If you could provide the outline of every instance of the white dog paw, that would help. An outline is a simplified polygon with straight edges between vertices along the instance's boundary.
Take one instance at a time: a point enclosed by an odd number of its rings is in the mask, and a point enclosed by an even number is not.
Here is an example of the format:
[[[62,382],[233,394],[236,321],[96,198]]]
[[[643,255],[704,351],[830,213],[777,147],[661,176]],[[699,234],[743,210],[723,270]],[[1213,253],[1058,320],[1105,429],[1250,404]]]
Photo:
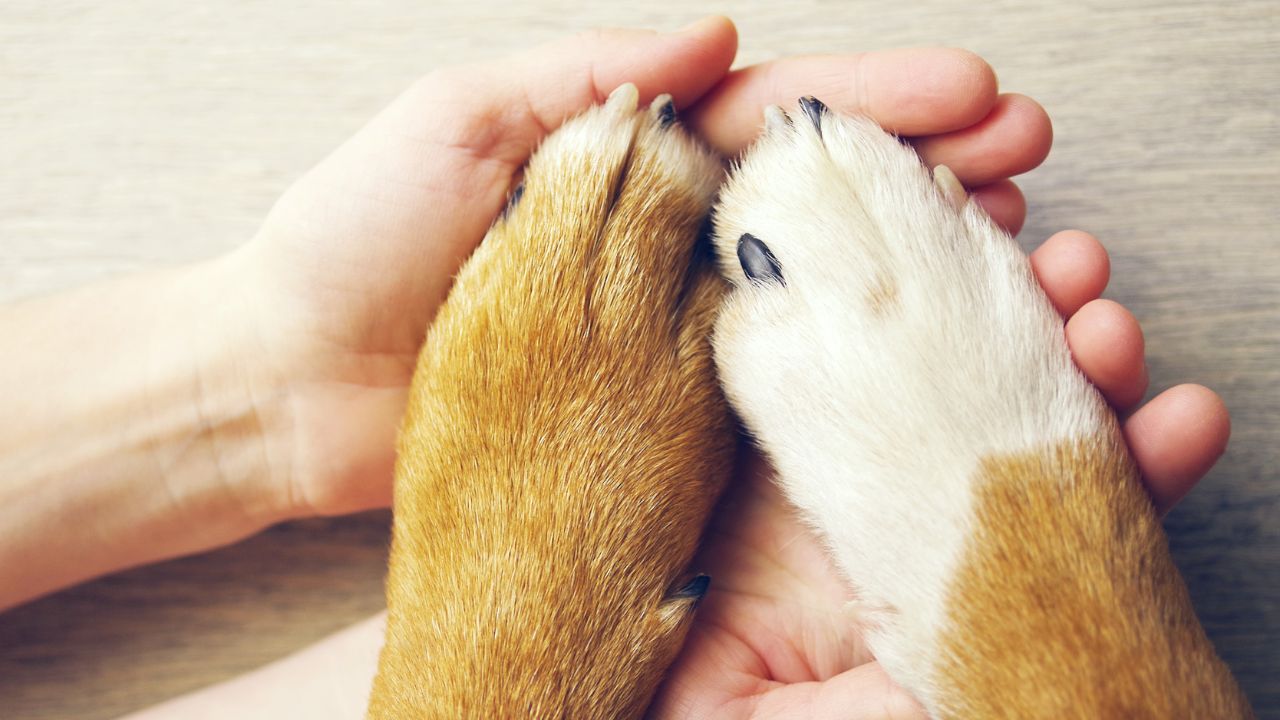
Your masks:
[[[1111,449],[1115,423],[1103,401],[1073,364],[1062,332],[1062,322],[1040,290],[1020,249],[965,193],[950,170],[925,168],[913,150],[866,119],[836,116],[811,97],[792,118],[776,107],[766,111],[766,131],[723,188],[716,214],[716,244],[722,271],[734,286],[717,324],[714,345],[722,381],[744,424],[773,462],[788,496],[829,542],[836,562],[853,584],[864,607],[876,608],[868,640],[893,677],[927,700],[933,688],[944,635],[951,622],[948,596],[983,525],[983,485],[994,459],[1058,453],[1075,443],[1097,439]]]

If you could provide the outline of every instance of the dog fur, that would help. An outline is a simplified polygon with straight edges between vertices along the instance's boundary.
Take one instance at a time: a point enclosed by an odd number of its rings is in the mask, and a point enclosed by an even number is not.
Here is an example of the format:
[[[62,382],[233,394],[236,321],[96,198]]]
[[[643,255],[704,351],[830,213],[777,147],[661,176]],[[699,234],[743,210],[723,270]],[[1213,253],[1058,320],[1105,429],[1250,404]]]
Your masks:
[[[368,714],[371,718],[638,717],[679,647],[707,580],[685,573],[699,533],[732,464],[734,430],[714,369],[745,426],[776,467],[780,486],[822,537],[859,599],[853,611],[879,661],[938,718],[1243,718],[1253,713],[1200,627],[1110,409],[1072,363],[1061,325],[1016,245],[971,201],[950,170],[923,168],[914,152],[866,119],[837,117],[809,98],[795,119],[772,107],[762,136],[724,186],[716,213],[715,246],[729,294],[694,240],[722,177],[719,162],[680,130],[667,97],[638,112],[636,88],[624,85],[606,104],[566,124],[536,153],[512,202],[459,276],[423,347],[399,444],[386,640]]]
[[[732,174],[717,205],[715,239],[722,270],[734,285],[716,325],[714,346],[720,375],[732,405],[773,464],[784,492],[828,543],[837,565],[858,594],[856,613],[874,653],[892,677],[919,698],[934,718],[1250,718],[1248,704],[1202,631],[1109,407],[1072,362],[1060,319],[1039,287],[1021,250],[965,193],[945,167],[931,175],[912,150],[867,119],[837,116],[809,97],[794,120],[776,107],[767,111],[766,132]]]
[[[733,463],[734,426],[716,380],[708,337],[724,287],[707,249],[696,253],[696,241],[723,173],[720,161],[684,133],[666,96],[637,112],[638,92],[626,84],[602,106],[566,123],[534,156],[511,203],[460,273],[423,346],[399,443],[392,550],[387,584],[388,628],[369,710],[370,718],[610,718],[639,716],[677,652],[708,579],[685,574],[702,528]]]

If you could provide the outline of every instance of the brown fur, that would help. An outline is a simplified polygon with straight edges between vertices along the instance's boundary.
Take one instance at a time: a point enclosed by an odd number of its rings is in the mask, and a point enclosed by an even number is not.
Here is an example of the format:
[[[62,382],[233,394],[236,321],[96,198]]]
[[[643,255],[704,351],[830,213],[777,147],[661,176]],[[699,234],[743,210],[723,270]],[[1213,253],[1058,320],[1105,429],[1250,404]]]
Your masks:
[[[715,379],[708,334],[722,289],[711,263],[693,250],[718,180],[719,166],[676,126],[665,127],[653,115],[599,111],[575,123],[596,123],[595,142],[548,142],[527,168],[523,199],[492,231],[460,274],[422,349],[400,441],[395,491],[395,524],[387,592],[389,611],[387,635],[369,711],[371,718],[610,718],[640,715],[683,639],[696,598],[676,595],[706,518],[731,465],[734,429]]]
[[[1163,531],[1116,432],[1107,437],[1066,445],[1023,456],[990,458],[983,466],[977,486],[976,514],[978,526],[951,591],[952,622],[943,639],[942,698],[958,700],[942,718],[1106,718],[1252,718],[1250,707],[1197,621],[1188,593],[1171,559]]]

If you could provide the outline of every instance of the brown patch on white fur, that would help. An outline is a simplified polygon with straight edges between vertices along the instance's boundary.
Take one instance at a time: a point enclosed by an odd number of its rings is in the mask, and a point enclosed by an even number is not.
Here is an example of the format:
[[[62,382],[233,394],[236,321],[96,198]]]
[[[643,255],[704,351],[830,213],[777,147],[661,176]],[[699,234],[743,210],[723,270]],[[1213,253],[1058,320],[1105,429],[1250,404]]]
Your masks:
[[[899,293],[898,287],[893,278],[882,273],[871,283],[867,291],[866,300],[871,313],[877,317],[883,317],[898,305]]]
[[[521,203],[495,227],[460,274],[422,349],[400,441],[395,491],[395,526],[388,582],[389,626],[368,716],[376,718],[545,717],[622,717],[639,715],[682,642],[698,593],[677,594],[704,523],[731,466],[735,432],[715,377],[708,337],[723,283],[693,246],[721,174],[718,163],[659,112],[620,111],[611,105],[570,123],[568,140],[553,136],[529,164]]]
[[[1247,702],[1201,628],[1180,575],[1170,557],[1164,532],[1115,431],[1108,436],[1065,444],[1036,453],[986,459],[974,487],[976,528],[950,592],[950,625],[943,638],[939,679],[944,718],[1252,718]]]

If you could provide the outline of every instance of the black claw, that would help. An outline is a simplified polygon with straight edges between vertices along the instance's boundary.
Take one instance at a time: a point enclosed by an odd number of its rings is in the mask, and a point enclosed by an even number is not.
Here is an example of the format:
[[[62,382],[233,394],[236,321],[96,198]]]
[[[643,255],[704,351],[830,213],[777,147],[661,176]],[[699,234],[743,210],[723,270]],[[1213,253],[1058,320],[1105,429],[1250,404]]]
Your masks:
[[[699,574],[688,583],[674,592],[671,597],[673,598],[686,599],[690,598],[694,600],[693,607],[696,608],[698,604],[705,595],[709,587],[711,579],[709,575],[703,574]]]
[[[828,110],[827,106],[819,100],[812,96],[807,96],[799,99],[799,105],[821,136],[821,118]]]
[[[766,244],[747,232],[740,237],[737,247],[737,254],[743,270],[747,278],[758,283],[766,283],[775,281],[781,285],[785,284],[778,261]]]
[[[524,184],[522,182],[513,189],[508,197],[506,204],[501,214],[502,218],[505,219],[511,214],[522,198],[524,191]]]
[[[677,115],[673,100],[669,99],[658,109],[658,118],[660,127],[666,128],[675,123],[677,119]]]
[[[715,214],[713,208],[704,219],[700,227],[694,246],[691,264],[695,265],[701,262],[713,262],[715,257],[714,241],[715,229]]]

